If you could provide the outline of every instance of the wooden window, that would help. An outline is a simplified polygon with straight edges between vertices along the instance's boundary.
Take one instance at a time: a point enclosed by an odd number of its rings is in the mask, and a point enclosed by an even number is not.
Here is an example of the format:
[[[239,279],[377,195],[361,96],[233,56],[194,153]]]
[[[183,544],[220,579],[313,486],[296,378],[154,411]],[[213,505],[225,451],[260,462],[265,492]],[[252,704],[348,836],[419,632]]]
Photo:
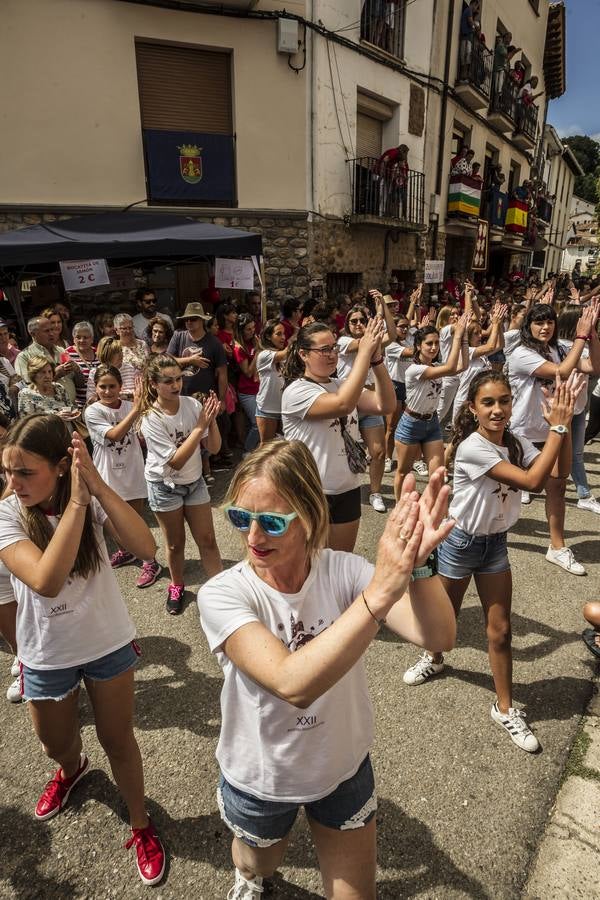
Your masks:
[[[379,158],[382,152],[383,129],[383,125],[382,121],[364,113],[359,112],[357,115],[357,134],[356,151],[357,157],[372,157]]]

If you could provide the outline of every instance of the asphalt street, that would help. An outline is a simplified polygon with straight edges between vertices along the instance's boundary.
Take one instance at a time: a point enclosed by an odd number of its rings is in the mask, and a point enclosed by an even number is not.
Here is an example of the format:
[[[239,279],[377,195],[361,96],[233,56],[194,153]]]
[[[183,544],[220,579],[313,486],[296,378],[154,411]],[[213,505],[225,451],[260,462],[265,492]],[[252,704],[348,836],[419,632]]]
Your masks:
[[[469,590],[460,620],[457,648],[448,656],[445,673],[421,687],[405,687],[401,674],[416,659],[416,650],[383,631],[366,656],[377,729],[373,758],[379,797],[379,898],[518,898],[559,785],[570,746],[591,690],[592,658],[580,640],[583,602],[598,598],[600,516],[576,510],[573,490],[569,491],[566,539],[588,571],[587,578],[572,577],[544,560],[547,538],[543,498],[536,496],[515,528],[509,541],[514,577],[514,702],[525,707],[543,750],[534,756],[518,750],[489,716],[493,694],[480,606],[474,590]],[[164,610],[167,576],[145,592],[135,589],[136,568],[120,569],[119,579],[140,636],[143,654],[137,675],[137,732],[145,764],[148,807],[171,856],[164,882],[152,891],[155,898],[224,898],[232,882],[229,834],[219,818],[215,794],[217,771],[214,753],[219,730],[220,670],[208,651],[193,599],[203,575],[194,548],[189,545],[186,572],[189,602],[180,618],[169,617]],[[65,812],[45,824],[35,821],[32,808],[53,768],[36,743],[25,708],[0,701],[0,898],[134,898],[148,896],[135,871],[133,855],[122,848],[128,836],[123,806],[96,738],[85,694],[81,698],[82,736],[93,770],[73,792]],[[284,866],[275,879],[274,897],[306,899],[322,897],[321,884],[305,821],[299,818]],[[357,551],[373,559],[385,518],[364,504]],[[218,540],[226,564],[241,557],[241,545],[215,509]],[[594,454],[585,454],[594,488],[600,488],[600,464]],[[215,505],[221,500],[229,475],[220,472],[211,491]],[[11,657],[0,651],[0,670],[8,687]],[[392,504],[392,475],[385,475],[384,496]]]

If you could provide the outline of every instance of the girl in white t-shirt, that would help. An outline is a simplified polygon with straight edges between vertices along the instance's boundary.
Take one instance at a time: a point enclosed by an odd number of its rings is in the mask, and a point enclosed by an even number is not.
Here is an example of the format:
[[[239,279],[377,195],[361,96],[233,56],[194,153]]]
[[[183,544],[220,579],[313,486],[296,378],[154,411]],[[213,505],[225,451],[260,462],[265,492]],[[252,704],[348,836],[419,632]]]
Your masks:
[[[460,310],[458,306],[444,306],[440,310],[436,319],[435,325],[439,333],[440,354],[439,359],[442,364],[446,362],[452,346],[455,327],[460,317]],[[450,375],[442,378],[442,388],[437,409],[438,420],[442,425],[451,409],[455,394],[458,388],[458,375]]]
[[[367,324],[350,373],[344,382],[333,376],[337,368],[338,348],[334,335],[326,324],[317,322],[301,328],[287,358],[284,371],[286,386],[282,399],[282,419],[284,436],[290,440],[299,440],[306,444],[315,457],[329,506],[330,518],[328,545],[331,549],[353,551],[361,514],[360,475],[366,468],[366,461],[355,464],[355,445],[358,438],[358,415],[386,415],[395,408],[395,392],[383,361],[381,343],[384,333],[383,321],[377,316]],[[375,390],[367,390],[364,385],[370,367],[374,374]]]
[[[237,467],[224,508],[231,524],[242,534],[246,559],[206,583],[197,594],[201,624],[224,675],[221,699],[222,721],[217,756],[221,772],[217,797],[222,818],[234,835],[232,854],[236,882],[228,896],[260,897],[264,882],[283,861],[288,838],[301,805],[305,810],[317,852],[326,896],[375,900],[377,799],[369,753],[373,738],[373,715],[362,657],[384,621],[396,633],[423,646],[431,640],[438,649],[452,647],[456,625],[451,605],[430,565],[432,551],[453,526],[441,523],[447,506],[448,487],[443,487],[443,469],[433,474],[429,488],[419,500],[412,477],[404,497],[390,515],[382,537],[375,566],[353,554],[324,549],[328,533],[328,506],[313,456],[302,442],[273,441],[260,447]],[[322,333],[312,331],[312,341]]]
[[[468,366],[458,375],[458,387],[453,401],[452,420],[453,422],[467,396],[470,383],[477,374],[484,369],[491,368],[491,364],[487,357],[503,348],[503,334],[502,327],[507,307],[496,305],[492,313],[490,333],[485,343],[482,343],[482,328],[478,322],[472,322],[467,328],[467,337],[469,348],[469,359]]]
[[[394,489],[396,498],[400,496],[404,479],[421,451],[430,473],[443,464],[444,446],[437,411],[441,390],[441,382],[444,377],[455,374],[468,363],[468,347],[465,333],[471,315],[466,313],[458,321],[454,330],[452,346],[446,362],[442,364],[437,364],[439,352],[439,335],[436,328],[429,325],[416,331],[414,342],[414,357],[405,374],[406,390],[406,406],[395,433],[395,441],[398,466],[395,477]]]
[[[148,491],[145,478],[143,454],[135,427],[141,414],[141,382],[136,382],[133,403],[120,398],[122,378],[118,368],[101,364],[94,371],[93,375],[98,401],[89,405],[84,412],[85,421],[92,443],[94,463],[104,481],[108,484],[142,516]],[[154,558],[142,561],[142,570],[136,582],[137,588],[146,588],[155,583],[162,571],[160,564]],[[111,567],[118,568],[135,562],[135,556],[119,547],[111,556]]]
[[[569,469],[570,453],[568,435],[578,383],[562,383],[557,378],[557,388],[552,401],[544,403],[543,414],[550,430],[544,449],[540,453],[528,439],[517,437],[507,428],[513,408],[509,382],[501,372],[485,371],[479,373],[470,384],[467,398],[456,418],[450,448],[454,459],[453,494],[449,513],[457,524],[440,546],[438,556],[438,570],[458,617],[466,590],[473,575],[485,616],[489,657],[497,698],[491,710],[493,720],[504,727],[517,746],[529,752],[538,750],[538,741],[524,722],[523,713],[512,706],[512,664],[510,615],[512,595],[512,580],[507,550],[507,533],[520,517],[520,490],[540,490],[556,464],[562,472]],[[444,660],[441,653],[427,651],[405,672],[404,681],[410,685],[417,685],[444,670]]]
[[[392,471],[392,461],[394,450],[394,437],[396,428],[405,406],[406,395],[405,374],[414,354],[414,338],[410,331],[409,318],[401,316],[395,321],[396,339],[387,345],[384,350],[385,365],[392,380],[396,396],[396,410],[386,417],[386,455],[384,471],[388,473]]]
[[[508,375],[514,400],[510,427],[514,433],[542,446],[548,434],[548,425],[541,411],[547,392],[552,389],[557,373],[563,380],[579,367],[583,350],[598,320],[598,304],[594,301],[584,312],[578,323],[572,349],[566,354],[559,350],[557,339],[557,318],[555,310],[547,304],[536,304],[528,311],[521,329],[521,342],[507,359]],[[565,544],[564,533],[566,480],[568,473],[560,475],[555,470],[546,482],[546,512],[551,540],[545,559],[574,575],[586,575],[584,567],[575,560],[573,553]],[[528,491],[523,499],[527,504],[530,500]]]
[[[72,435],[56,415],[33,415],[20,420],[10,431],[2,452],[2,465],[12,494],[0,503],[0,559],[8,569],[17,600],[16,639],[21,667],[22,694],[29,704],[34,730],[47,755],[60,766],[42,793],[35,808],[36,818],[45,820],[59,813],[67,801],[71,790],[89,769],[89,760],[82,750],[79,716],[79,688],[82,677],[93,708],[97,736],[109,759],[111,769],[128,808],[133,834],[127,846],[136,845],[138,873],[146,884],[158,883],[165,870],[165,853],[145,810],[142,762],[133,729],[134,682],[133,670],[140,652],[133,639],[136,634],[108,559],[103,528],[138,558],[152,558],[156,546],[150,532],[140,516],[101,479],[79,434]]]
[[[381,486],[384,472],[385,456],[385,421],[383,416],[359,413],[358,422],[360,435],[368,450],[369,456],[369,502],[376,511],[385,513],[386,509],[381,493]],[[338,339],[339,352],[338,357],[337,378],[343,381],[348,377],[356,359],[358,349],[370,317],[369,309],[362,304],[355,304],[347,313],[343,330]],[[383,351],[396,335],[394,320],[390,309],[383,299],[383,295],[378,290],[370,290],[370,294],[375,304],[376,313],[384,319],[387,332],[381,344]],[[365,386],[368,390],[374,390],[375,377],[370,367],[366,377]]]
[[[215,537],[209,494],[202,473],[202,446],[212,454],[218,453],[221,445],[220,433],[215,420],[221,405],[212,391],[204,405],[193,397],[181,396],[182,372],[174,357],[166,354],[150,357],[144,371],[141,407],[141,431],[147,446],[145,469],[149,504],[157,519],[163,535],[167,562],[171,579],[167,594],[166,609],[169,614],[176,615],[182,611],[185,588],[183,577],[186,521],[198,548],[206,574],[210,577],[222,570],[222,563]]]
[[[278,319],[270,319],[263,327],[260,338],[261,349],[257,357],[256,369],[260,380],[258,394],[256,400],[256,421],[259,433],[261,444],[274,439],[281,421],[281,401],[284,384],[283,375],[281,370],[288,352],[284,326]]]

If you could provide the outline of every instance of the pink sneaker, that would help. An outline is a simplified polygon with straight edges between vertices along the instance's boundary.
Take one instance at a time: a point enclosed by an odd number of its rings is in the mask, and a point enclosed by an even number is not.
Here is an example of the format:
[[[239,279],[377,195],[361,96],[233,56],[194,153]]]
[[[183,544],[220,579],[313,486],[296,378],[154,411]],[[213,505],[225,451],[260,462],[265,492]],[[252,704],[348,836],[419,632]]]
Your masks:
[[[183,605],[183,598],[185,590],[185,586],[182,584],[180,585],[170,584],[168,588],[168,593],[166,605],[167,612],[173,615],[177,615],[181,613]]]
[[[118,568],[133,563],[136,558],[134,555],[122,549],[119,549],[110,556],[110,563],[112,568]]]
[[[70,792],[79,780],[85,775],[89,768],[89,759],[82,753],[80,760],[80,765],[76,773],[69,778],[65,779],[61,776],[61,768],[57,770],[52,780],[47,783],[39,799],[35,809],[35,817],[40,820],[46,820],[58,814],[67,802]]]
[[[136,586],[139,588],[145,588],[154,584],[158,579],[162,573],[162,566],[155,560],[143,562],[142,570],[136,582]]]
[[[149,885],[157,884],[163,878],[166,862],[165,850],[150,820],[148,825],[143,829],[132,829],[132,837],[125,843],[125,848],[130,849],[134,844],[136,849],[136,863],[139,875],[144,884]]]

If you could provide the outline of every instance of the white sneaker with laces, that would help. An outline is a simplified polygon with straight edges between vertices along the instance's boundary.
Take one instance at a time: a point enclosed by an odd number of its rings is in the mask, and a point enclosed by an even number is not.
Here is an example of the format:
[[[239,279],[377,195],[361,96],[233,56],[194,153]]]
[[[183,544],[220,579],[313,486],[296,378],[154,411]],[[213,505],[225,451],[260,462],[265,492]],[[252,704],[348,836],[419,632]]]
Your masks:
[[[522,491],[521,494],[521,504],[523,505],[527,505],[531,503],[531,497],[530,493],[526,491]]]
[[[369,502],[373,509],[378,512],[386,513],[386,508],[381,493],[371,493],[369,496]]]
[[[11,676],[16,677],[20,675],[20,666],[19,662],[18,657],[15,656],[12,663],[11,668]]]
[[[403,676],[404,683],[408,685],[417,685],[421,684],[431,677],[440,673],[444,668],[443,656],[441,663],[433,663],[433,657],[428,651],[424,651],[415,664],[407,669]]]
[[[600,503],[592,496],[584,498],[580,499],[577,504],[577,508],[587,510],[600,515]]]
[[[575,560],[574,556],[571,550],[565,546],[559,549],[556,549],[550,546],[545,557],[548,561],[559,566],[569,573],[578,576],[582,576],[587,574],[585,568]]]
[[[12,682],[7,690],[6,695],[8,701],[12,703],[18,703],[22,702],[22,697],[20,687],[20,678],[17,678]]]
[[[419,460],[413,464],[413,469],[419,476],[426,477],[428,474],[428,468],[426,463],[423,460]]]
[[[519,748],[531,753],[537,751],[540,745],[537,739],[525,722],[525,714],[521,709],[509,708],[508,713],[504,714],[499,710],[497,700],[491,708],[491,716],[493,720],[507,731],[512,740]]]
[[[251,880],[245,879],[236,867],[235,874],[235,883],[228,893],[227,900],[255,900],[263,894],[264,890],[262,877],[258,876]]]
[[[384,468],[384,472],[387,473],[391,473],[392,469],[392,460],[391,458],[387,458],[385,459]]]

